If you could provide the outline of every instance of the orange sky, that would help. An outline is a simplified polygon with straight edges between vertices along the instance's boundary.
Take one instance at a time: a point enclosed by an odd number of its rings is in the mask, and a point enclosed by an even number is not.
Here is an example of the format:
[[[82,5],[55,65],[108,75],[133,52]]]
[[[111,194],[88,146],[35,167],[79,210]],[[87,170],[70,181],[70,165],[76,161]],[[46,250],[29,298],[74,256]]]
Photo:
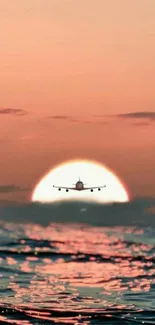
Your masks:
[[[155,0],[138,0],[134,1],[114,0],[25,0],[0,0],[0,38],[1,42],[0,59],[0,121],[1,125],[0,142],[1,147],[0,156],[1,167],[0,172],[0,198],[27,200],[27,192],[4,194],[2,190],[3,185],[12,184],[32,188],[38,179],[55,164],[66,159],[81,157],[97,159],[106,164],[120,175],[128,186],[133,195],[155,195],[155,103]],[[126,114],[130,112],[145,112],[145,115],[133,116],[116,117],[117,114]],[[60,119],[51,119],[54,115],[67,117]],[[16,110],[23,110],[24,115],[18,116]],[[115,115],[110,117],[103,115]]]

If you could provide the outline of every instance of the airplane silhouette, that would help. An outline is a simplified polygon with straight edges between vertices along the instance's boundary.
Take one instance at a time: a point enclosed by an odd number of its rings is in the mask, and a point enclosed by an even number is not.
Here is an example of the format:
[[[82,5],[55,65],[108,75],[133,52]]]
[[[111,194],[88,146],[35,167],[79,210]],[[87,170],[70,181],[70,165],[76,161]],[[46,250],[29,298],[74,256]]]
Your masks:
[[[65,189],[67,193],[70,190],[81,191],[86,190],[90,190],[92,192],[95,190],[93,189],[98,189],[99,192],[102,189],[100,188],[105,188],[106,186],[107,185],[102,186],[88,187],[83,186],[85,185],[80,179],[79,177],[79,180],[75,183],[77,184],[72,184],[76,186],[72,187],[68,187],[58,186],[53,185],[53,187],[59,189],[57,190],[61,191],[61,189]]]

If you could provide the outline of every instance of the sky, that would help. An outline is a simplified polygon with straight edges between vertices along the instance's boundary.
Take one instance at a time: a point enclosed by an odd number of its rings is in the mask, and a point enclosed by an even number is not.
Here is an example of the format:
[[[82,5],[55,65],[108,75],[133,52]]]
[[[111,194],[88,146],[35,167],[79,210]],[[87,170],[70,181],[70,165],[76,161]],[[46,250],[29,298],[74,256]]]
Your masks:
[[[0,189],[0,200],[17,201],[29,201],[30,194],[36,183],[45,173],[58,164],[69,159],[79,158],[94,159],[104,164],[120,176],[129,189],[133,196],[155,196],[155,94],[154,90],[155,80],[155,0],[149,0],[43,0],[0,0],[0,38],[1,42],[0,55]]]

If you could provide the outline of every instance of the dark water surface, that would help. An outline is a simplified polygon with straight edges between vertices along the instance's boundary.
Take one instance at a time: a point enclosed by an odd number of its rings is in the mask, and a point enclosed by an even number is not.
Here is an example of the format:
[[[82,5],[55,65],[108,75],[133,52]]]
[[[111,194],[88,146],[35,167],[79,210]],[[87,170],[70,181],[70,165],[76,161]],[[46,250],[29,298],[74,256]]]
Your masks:
[[[77,223],[54,223],[43,225],[27,222],[25,224],[13,223],[9,221],[1,221],[0,228],[0,320],[2,324],[37,324],[121,324],[155,324],[155,229],[150,227],[122,226],[100,227]]]

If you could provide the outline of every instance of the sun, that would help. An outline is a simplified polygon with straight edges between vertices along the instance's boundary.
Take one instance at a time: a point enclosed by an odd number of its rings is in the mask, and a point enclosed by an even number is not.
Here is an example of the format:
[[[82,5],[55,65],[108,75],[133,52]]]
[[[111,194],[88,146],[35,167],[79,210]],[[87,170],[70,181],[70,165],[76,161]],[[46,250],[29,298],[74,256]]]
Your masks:
[[[114,202],[125,202],[129,201],[129,196],[127,191],[121,180],[116,176],[116,174],[100,163],[95,161],[79,160],[72,161],[68,161],[57,166],[53,169],[48,172],[39,182],[34,189],[31,200],[33,202],[37,202],[48,203],[58,201],[75,200],[97,202],[107,203]],[[65,190],[59,191],[55,188],[53,188],[53,185],[61,186],[65,186],[72,187],[77,181],[80,178],[86,186],[101,186],[106,185],[106,188],[104,188],[100,191],[96,190],[92,193],[90,190],[82,191],[72,191],[66,192]]]

